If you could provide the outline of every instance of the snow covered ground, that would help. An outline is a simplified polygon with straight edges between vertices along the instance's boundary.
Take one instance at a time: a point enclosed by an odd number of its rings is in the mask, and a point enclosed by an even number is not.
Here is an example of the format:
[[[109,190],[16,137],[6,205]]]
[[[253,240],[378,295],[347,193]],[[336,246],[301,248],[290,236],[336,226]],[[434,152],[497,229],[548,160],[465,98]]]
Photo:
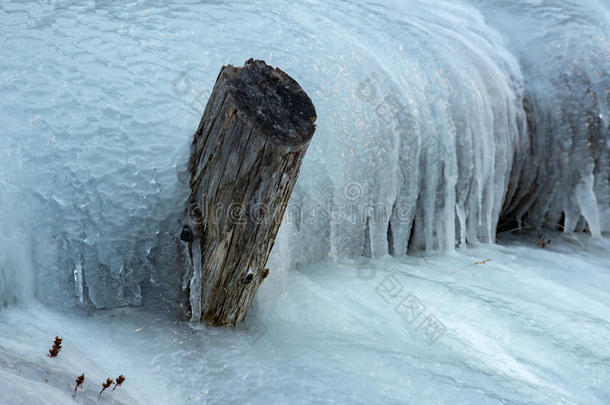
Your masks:
[[[8,404],[37,403],[54,404],[91,403],[105,378],[125,374],[125,385],[94,403],[202,404],[223,403],[269,404],[332,403],[495,404],[605,404],[610,403],[610,238],[594,239],[546,233],[552,243],[540,248],[536,234],[499,240],[501,244],[465,248],[453,253],[335,263],[329,261],[299,267],[287,280],[273,279],[273,272],[246,324],[236,330],[198,326],[140,309],[119,309],[95,312],[91,317],[78,313],[57,313],[37,304],[0,311],[0,402]],[[64,338],[64,348],[55,360],[45,356],[56,334]],[[74,378],[84,371],[87,377],[84,391],[73,397]]]

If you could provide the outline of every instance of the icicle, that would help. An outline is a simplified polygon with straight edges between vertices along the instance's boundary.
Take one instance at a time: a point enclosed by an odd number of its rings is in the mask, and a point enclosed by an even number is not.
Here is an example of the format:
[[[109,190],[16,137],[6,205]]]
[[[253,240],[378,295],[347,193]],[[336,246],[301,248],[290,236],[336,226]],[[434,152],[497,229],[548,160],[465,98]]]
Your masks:
[[[82,306],[84,304],[83,273],[83,269],[80,254],[78,258],[77,256],[74,272],[75,291],[79,302]]]
[[[191,322],[198,323],[201,317],[201,282],[202,275],[201,264],[201,240],[197,238],[192,242],[193,268],[193,274],[190,285],[190,299],[192,317],[191,318]]]
[[[587,167],[588,173],[587,175],[582,176],[580,181],[575,187],[574,193],[582,215],[586,220],[592,237],[597,238],[601,238],[601,231],[598,208],[596,197],[593,188],[594,179],[593,170],[593,166],[592,164]]]
[[[183,244],[185,245],[184,250],[184,255],[188,258],[191,263],[191,265],[189,266],[185,266],[186,270],[182,278],[182,282],[181,287],[182,287],[182,291],[186,291],[193,276],[193,265],[192,260],[190,257],[191,250],[188,246],[188,244]]]

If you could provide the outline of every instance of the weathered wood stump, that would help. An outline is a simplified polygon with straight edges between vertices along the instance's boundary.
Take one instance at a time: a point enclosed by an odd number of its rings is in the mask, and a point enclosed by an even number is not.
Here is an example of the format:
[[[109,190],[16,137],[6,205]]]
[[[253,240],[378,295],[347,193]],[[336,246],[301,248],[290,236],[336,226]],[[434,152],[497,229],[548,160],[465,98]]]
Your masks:
[[[315,130],[316,112],[311,100],[295,80],[279,69],[274,69],[262,61],[249,59],[243,67],[224,66],[221,70],[194,137],[192,157],[190,163],[191,213],[196,213],[198,226],[193,231],[193,244],[199,244],[201,258],[201,307],[193,310],[193,315],[201,309],[201,319],[215,325],[233,325],[243,320],[261,283],[269,272],[265,267],[307,148]],[[191,249],[194,255],[199,249]]]

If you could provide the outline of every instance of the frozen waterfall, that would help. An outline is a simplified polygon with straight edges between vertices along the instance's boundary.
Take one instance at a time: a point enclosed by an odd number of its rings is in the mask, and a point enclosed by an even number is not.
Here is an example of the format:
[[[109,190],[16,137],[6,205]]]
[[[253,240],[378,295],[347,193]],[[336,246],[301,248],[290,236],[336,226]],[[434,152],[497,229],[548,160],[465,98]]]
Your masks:
[[[173,306],[181,297],[181,283],[191,265],[178,238],[184,218],[188,176],[186,170],[190,142],[217,73],[223,64],[241,65],[248,57],[260,58],[289,72],[307,91],[319,111],[318,126],[271,258],[277,268],[331,258],[405,256],[409,250],[451,250],[460,245],[494,241],[498,227],[543,226],[570,231],[587,231],[595,238],[610,227],[609,9],[598,1],[523,0],[513,1],[393,1],[351,4],[341,1],[236,1],[172,4],[160,1],[117,4],[89,1],[28,1],[0,4],[0,115],[3,125],[0,141],[0,230],[0,303],[15,302],[33,295],[55,306],[102,308],[130,305]]]

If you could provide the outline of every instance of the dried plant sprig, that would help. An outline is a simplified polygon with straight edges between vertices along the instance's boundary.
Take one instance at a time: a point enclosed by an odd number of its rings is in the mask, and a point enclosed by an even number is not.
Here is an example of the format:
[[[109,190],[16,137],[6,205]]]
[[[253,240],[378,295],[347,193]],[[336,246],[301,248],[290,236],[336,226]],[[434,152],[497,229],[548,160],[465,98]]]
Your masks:
[[[100,397],[104,391],[108,388],[114,383],[113,379],[109,378],[107,378],[106,382],[103,382],[102,385],[103,387],[99,394]]]
[[[474,265],[478,265],[485,264],[491,261],[493,259],[487,258],[489,259],[483,259],[485,260],[475,262]]]
[[[549,244],[551,243],[551,241],[550,239],[546,239],[544,235],[543,234],[539,234],[541,235],[538,235],[537,243],[539,247],[544,248]]]
[[[81,389],[83,386],[83,384],[85,380],[85,375],[84,373],[79,376],[78,376],[76,380],[75,393],[76,393],[78,388],[80,387]]]
[[[49,351],[49,357],[56,357],[61,349],[62,348],[61,343],[62,345],[62,339],[57,336],[56,335],[53,346]]]
[[[121,386],[123,382],[125,382],[126,379],[125,378],[123,375],[118,375],[120,376],[116,378],[115,387],[114,385],[113,391],[119,386]]]

